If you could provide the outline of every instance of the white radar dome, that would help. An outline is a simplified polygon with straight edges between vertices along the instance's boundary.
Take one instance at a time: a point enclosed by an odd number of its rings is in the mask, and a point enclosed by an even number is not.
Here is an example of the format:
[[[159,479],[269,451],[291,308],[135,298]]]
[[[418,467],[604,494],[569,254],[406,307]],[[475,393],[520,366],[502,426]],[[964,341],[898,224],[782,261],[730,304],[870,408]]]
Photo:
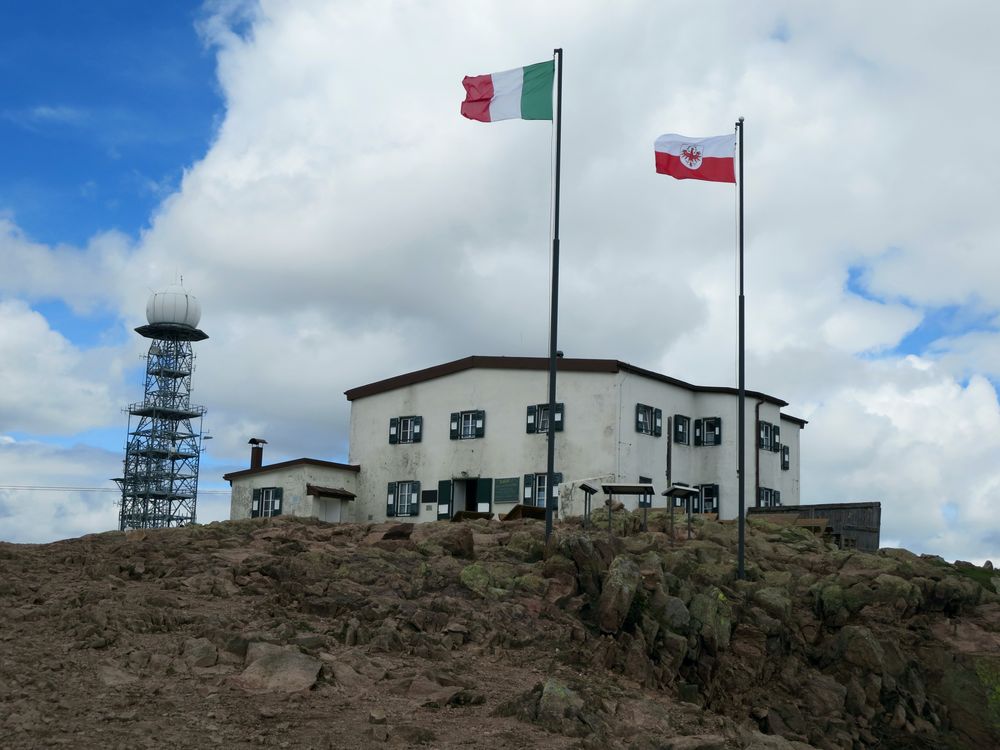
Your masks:
[[[164,290],[151,295],[147,303],[146,313],[148,324],[166,323],[182,325],[196,328],[200,321],[201,313],[201,307],[196,297],[179,285],[171,285]]]

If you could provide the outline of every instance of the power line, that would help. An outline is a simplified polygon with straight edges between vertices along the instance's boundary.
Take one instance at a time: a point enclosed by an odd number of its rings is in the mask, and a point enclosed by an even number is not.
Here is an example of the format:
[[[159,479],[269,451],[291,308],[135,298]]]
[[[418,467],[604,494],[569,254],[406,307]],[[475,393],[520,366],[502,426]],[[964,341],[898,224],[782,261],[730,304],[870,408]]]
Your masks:
[[[111,492],[120,494],[121,490],[116,488],[98,487],[51,486],[21,485],[0,485],[0,490],[25,491],[75,491],[98,492]],[[200,490],[198,494],[229,494],[230,490],[223,490]]]

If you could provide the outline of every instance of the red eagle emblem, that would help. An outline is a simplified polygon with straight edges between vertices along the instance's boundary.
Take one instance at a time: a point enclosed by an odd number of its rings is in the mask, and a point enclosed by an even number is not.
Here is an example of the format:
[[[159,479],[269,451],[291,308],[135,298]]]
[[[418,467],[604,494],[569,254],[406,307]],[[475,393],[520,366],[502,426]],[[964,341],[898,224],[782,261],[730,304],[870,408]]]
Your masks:
[[[680,158],[683,164],[689,169],[694,170],[701,166],[702,162],[702,150],[699,145],[689,144],[682,147],[680,154]]]

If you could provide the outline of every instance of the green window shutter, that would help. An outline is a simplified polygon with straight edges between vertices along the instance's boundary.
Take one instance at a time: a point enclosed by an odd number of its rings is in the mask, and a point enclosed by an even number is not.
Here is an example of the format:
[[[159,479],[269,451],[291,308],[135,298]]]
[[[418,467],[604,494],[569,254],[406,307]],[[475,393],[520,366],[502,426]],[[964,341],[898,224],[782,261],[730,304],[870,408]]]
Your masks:
[[[420,486],[420,482],[416,480],[413,484],[413,493],[414,501],[411,505],[409,511],[409,516],[419,516],[421,503]]]
[[[653,426],[653,435],[659,438],[662,434],[662,410],[658,408],[654,409]]]
[[[643,420],[642,404],[638,403],[637,402],[635,410],[635,425],[636,431],[641,433],[646,431]]]
[[[281,515],[282,511],[282,506],[283,488],[274,488],[273,501],[273,509],[272,515]]]
[[[772,429],[772,451],[776,452],[780,451],[781,447],[780,440],[780,428],[778,425],[774,425]]]
[[[789,446],[785,445],[782,448],[782,470],[789,470],[790,466],[790,450]]]
[[[563,431],[564,427],[564,403],[559,402],[555,404],[555,413],[551,422],[555,431]]]
[[[553,481],[549,491],[550,499],[553,503],[553,507],[557,507],[558,497],[558,486],[563,482],[563,474],[560,472],[553,472]]]
[[[452,480],[443,480],[438,482],[438,499],[437,497],[438,509],[437,517],[439,520],[451,518],[452,484]]]
[[[781,492],[776,489],[773,493],[773,503],[776,507],[781,505]]]
[[[721,445],[722,441],[722,436],[721,425],[722,421],[720,416],[715,419],[714,435],[715,433],[715,445]]]
[[[252,495],[251,512],[250,517],[253,518],[260,517],[261,513],[261,499],[262,489],[252,489]]]
[[[762,449],[765,448],[765,442],[766,423],[760,421],[759,425],[758,448]]]
[[[537,405],[528,405],[526,415],[526,433],[531,434],[536,433],[537,429]]]
[[[673,419],[673,440],[675,443],[682,444],[685,442],[685,432],[683,419],[682,415],[675,415]]]
[[[450,418],[450,439],[454,440],[459,439],[459,434],[461,414],[458,412],[452,412]]]
[[[758,488],[757,499],[757,503],[756,505],[758,508],[763,506],[764,496],[764,488]]]
[[[485,411],[481,410],[475,411],[475,437],[478,438],[484,437],[485,433]]]
[[[476,480],[477,488],[477,503],[484,503],[489,504],[492,508],[493,484],[493,478],[480,478]]]
[[[421,442],[422,436],[422,416],[413,416],[413,434],[412,441],[416,443],[417,442]]]
[[[534,474],[524,474],[524,489],[522,498],[522,502],[526,504],[533,504],[534,496],[534,481],[535,479]]]
[[[398,432],[399,420],[396,416],[389,419],[389,444],[398,444]]]
[[[703,419],[696,419],[694,423],[694,446],[701,446],[703,443],[703,437],[702,433],[703,427]]]
[[[396,482],[389,482],[387,490],[387,498],[386,517],[394,517],[396,514]]]

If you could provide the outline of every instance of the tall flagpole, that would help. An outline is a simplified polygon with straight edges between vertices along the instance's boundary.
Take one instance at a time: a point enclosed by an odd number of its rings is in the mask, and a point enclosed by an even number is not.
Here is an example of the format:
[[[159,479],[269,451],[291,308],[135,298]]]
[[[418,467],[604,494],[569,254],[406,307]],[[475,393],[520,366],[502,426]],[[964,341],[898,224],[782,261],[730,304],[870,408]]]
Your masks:
[[[739,147],[738,202],[739,241],[738,239],[739,265],[738,339],[738,470],[738,579],[745,578],[745,444],[745,307],[744,284],[744,184],[743,161],[743,141],[744,119],[741,115],[736,123]]]
[[[558,59],[556,99],[556,124],[554,200],[552,254],[549,373],[548,386],[549,403],[547,439],[547,474],[545,508],[545,537],[548,542],[552,532],[555,501],[554,494],[555,424],[556,402],[558,293],[559,265],[559,223],[561,148],[561,112],[563,57],[563,50],[559,48],[554,50],[554,54]]]

